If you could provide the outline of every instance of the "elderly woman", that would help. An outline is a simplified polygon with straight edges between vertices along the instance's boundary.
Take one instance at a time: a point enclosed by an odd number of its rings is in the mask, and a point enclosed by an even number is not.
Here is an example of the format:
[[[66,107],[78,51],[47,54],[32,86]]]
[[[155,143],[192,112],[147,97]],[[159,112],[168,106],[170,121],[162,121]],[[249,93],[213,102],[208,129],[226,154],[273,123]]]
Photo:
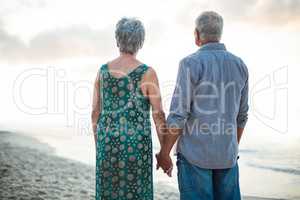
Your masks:
[[[152,114],[156,127],[160,142],[162,142],[161,136],[165,128],[165,117],[162,109],[161,98],[157,77],[153,68],[148,66],[136,58],[138,50],[142,48],[145,35],[145,31],[143,25],[139,20],[131,18],[123,18],[116,24],[115,36],[120,54],[120,56],[101,66],[98,72],[94,86],[94,92],[92,118],[93,129],[96,146],[96,199],[100,200],[118,199],[149,200],[153,199],[152,155],[151,127],[149,110],[152,108]]]

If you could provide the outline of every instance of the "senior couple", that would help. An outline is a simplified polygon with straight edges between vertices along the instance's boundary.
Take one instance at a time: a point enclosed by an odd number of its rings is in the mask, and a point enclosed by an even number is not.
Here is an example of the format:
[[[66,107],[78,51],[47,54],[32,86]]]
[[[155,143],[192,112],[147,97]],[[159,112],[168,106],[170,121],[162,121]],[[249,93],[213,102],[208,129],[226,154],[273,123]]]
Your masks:
[[[224,44],[220,43],[224,21],[220,15],[212,11],[206,11],[199,15],[196,20],[194,33],[195,43],[199,48],[196,52],[187,56],[180,61],[176,84],[171,103],[169,115],[166,120],[163,110],[158,80],[155,70],[136,58],[138,50],[142,48],[145,36],[145,31],[141,22],[133,18],[123,18],[116,25],[115,36],[120,56],[100,66],[94,85],[92,121],[96,150],[96,200],[110,200],[114,199],[123,200],[153,200],[153,162],[150,115],[153,119],[161,146],[160,152],[156,154],[157,168],[162,168],[164,172],[170,176],[173,168],[172,160],[170,154],[172,148],[177,141],[176,149],[178,174],[178,183],[181,200],[236,200],[241,199],[239,186],[238,153],[238,146],[247,120],[248,104],[248,70],[242,59],[227,51]]]

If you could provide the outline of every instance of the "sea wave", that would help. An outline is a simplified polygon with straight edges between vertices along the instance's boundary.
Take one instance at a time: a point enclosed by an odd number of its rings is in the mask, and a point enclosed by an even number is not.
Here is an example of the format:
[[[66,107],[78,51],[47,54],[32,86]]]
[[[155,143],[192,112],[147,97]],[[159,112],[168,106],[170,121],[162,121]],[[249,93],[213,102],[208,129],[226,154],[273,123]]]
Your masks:
[[[257,168],[261,169],[270,170],[278,172],[280,172],[296,175],[300,175],[300,170],[292,168],[286,168],[278,167],[270,166],[258,165],[260,164],[247,163],[248,166]]]

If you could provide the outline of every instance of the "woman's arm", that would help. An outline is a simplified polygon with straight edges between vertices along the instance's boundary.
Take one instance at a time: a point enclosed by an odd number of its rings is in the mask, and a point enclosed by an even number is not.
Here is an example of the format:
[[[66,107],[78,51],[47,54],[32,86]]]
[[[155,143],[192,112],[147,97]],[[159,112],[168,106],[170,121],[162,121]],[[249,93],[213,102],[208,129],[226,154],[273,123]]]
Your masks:
[[[97,124],[99,116],[101,110],[100,103],[101,99],[100,96],[100,76],[98,71],[96,79],[94,83],[93,100],[92,105],[92,109],[91,116],[92,126],[95,143],[96,146],[97,138]]]
[[[166,127],[166,120],[162,105],[161,96],[158,79],[156,73],[154,69],[150,67],[143,77],[142,81],[141,88],[145,96],[149,98],[151,106],[152,106],[152,115],[156,128],[156,130],[159,140],[161,147],[163,143],[163,137],[167,130]]]

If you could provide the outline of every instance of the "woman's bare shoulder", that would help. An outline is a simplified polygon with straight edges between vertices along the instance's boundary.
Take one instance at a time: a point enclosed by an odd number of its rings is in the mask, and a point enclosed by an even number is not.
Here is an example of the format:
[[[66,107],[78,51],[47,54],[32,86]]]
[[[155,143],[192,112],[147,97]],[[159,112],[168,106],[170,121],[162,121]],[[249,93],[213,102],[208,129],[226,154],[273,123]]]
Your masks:
[[[157,79],[157,74],[155,70],[152,66],[148,66],[148,68],[146,72],[144,77],[146,77],[144,78],[150,81],[152,80],[152,81],[156,79]]]

